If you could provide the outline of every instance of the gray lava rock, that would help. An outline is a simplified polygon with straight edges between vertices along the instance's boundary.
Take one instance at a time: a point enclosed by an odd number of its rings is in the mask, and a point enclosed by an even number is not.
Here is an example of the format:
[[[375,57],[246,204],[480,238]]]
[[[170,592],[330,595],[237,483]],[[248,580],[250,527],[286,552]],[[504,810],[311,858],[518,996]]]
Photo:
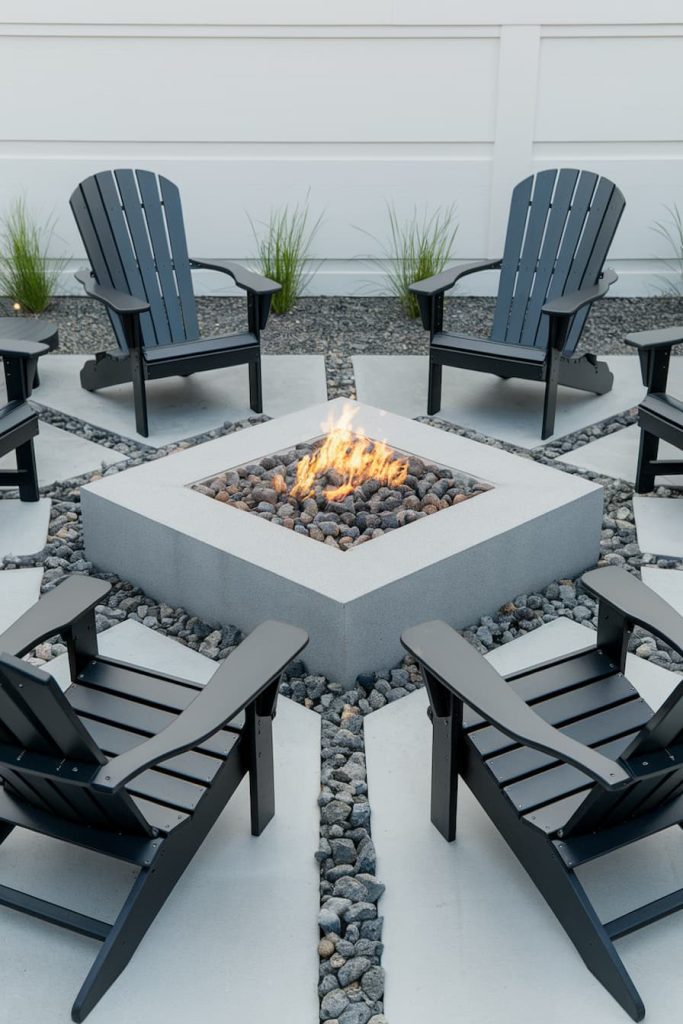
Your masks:
[[[320,1008],[320,1019],[324,1021],[340,1017],[343,1012],[349,1005],[349,998],[341,989],[337,988],[325,995],[321,1001]]]

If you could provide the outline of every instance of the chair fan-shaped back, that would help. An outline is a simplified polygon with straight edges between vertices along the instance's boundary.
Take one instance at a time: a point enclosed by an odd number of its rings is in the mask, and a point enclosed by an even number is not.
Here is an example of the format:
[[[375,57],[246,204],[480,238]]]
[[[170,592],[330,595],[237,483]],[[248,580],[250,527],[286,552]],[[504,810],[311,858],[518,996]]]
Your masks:
[[[163,345],[199,339],[199,331],[179,191],[168,179],[145,170],[120,169],[101,172],[84,180],[71,195],[70,204],[97,283],[123,291],[149,302],[150,309],[139,318],[144,346]],[[127,352],[127,345],[120,317],[116,313],[108,312],[120,347]]]
[[[546,348],[548,341],[548,318],[540,313],[547,301],[595,284],[599,277],[625,205],[622,193],[612,182],[591,172],[572,169],[552,169],[543,171],[520,182],[513,190],[491,340]],[[589,310],[587,306],[574,317],[564,350],[565,355],[571,354],[576,347]]]

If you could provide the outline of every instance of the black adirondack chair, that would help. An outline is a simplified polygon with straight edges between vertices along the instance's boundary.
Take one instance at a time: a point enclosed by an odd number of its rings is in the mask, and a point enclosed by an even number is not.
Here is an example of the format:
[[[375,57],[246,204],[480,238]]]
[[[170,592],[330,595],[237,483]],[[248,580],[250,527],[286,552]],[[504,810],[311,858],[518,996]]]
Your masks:
[[[0,486],[18,487],[20,499],[24,501],[39,501],[39,491],[33,441],[39,432],[39,424],[37,414],[27,401],[31,394],[36,371],[38,357],[46,353],[50,348],[44,344],[18,340],[14,342],[3,342],[0,352],[3,362],[8,402],[0,408],[0,457],[15,451],[17,469],[0,471]]]
[[[572,656],[555,659],[504,678],[445,622],[432,621],[405,631],[401,641],[420,663],[429,696],[433,728],[431,821],[448,841],[455,839],[458,774],[463,779],[539,889],[590,970],[635,1021],[643,1018],[645,1007],[614,946],[614,941],[683,907],[682,889],[603,924],[576,875],[576,867],[683,821],[683,681],[654,714],[623,674],[629,638],[634,624],[643,626],[683,654],[683,617],[635,577],[614,566],[586,573],[583,586],[600,599],[596,647]]]
[[[230,261],[191,259],[188,254],[179,191],[171,181],[150,171],[122,169],[98,173],[81,182],[69,200],[92,270],[75,274],[87,293],[105,305],[121,351],[117,354],[100,353],[81,370],[81,384],[89,392],[124,382],[132,382],[137,432],[148,437],[146,381],[247,363],[249,367],[250,406],[256,412],[262,412],[260,337],[268,318],[272,296],[281,286]],[[247,294],[247,331],[241,334],[200,338],[191,274],[192,267],[215,270],[229,275]]]
[[[683,402],[667,393],[667,379],[672,346],[683,342],[683,326],[630,334],[625,339],[626,343],[636,348],[640,359],[643,382],[647,388],[647,395],[638,408],[638,421],[641,428],[641,434],[635,487],[638,493],[654,490],[656,476],[662,474],[674,475],[683,474],[683,460],[666,460],[658,459],[659,442],[663,440],[683,450]]]
[[[244,775],[249,772],[252,834],[259,835],[274,814],[272,727],[280,673],[309,640],[303,630],[274,621],[261,624],[217,670],[205,687],[98,655],[93,611],[111,587],[93,578],[73,577],[45,596],[0,637],[0,824],[0,843],[18,826],[128,862],[141,869],[116,922],[109,924],[1,885],[0,904],[101,941],[103,945],[73,1005],[72,1020],[82,1021],[126,966],[152,922]],[[23,653],[57,632],[67,641],[73,686],[64,694],[49,674],[19,660]]]
[[[513,191],[503,257],[460,265],[410,286],[418,301],[423,326],[430,332],[428,415],[435,415],[441,407],[442,369],[446,366],[489,372],[503,378],[518,378],[545,382],[542,439],[553,434],[558,384],[601,395],[612,389],[613,377],[607,366],[590,354],[574,354],[592,302],[605,295],[618,275],[602,268],[626,202],[614,183],[591,172],[572,169],[549,170],[524,179]],[[487,269],[501,269],[495,313],[489,340],[443,330],[444,294],[463,276]]]

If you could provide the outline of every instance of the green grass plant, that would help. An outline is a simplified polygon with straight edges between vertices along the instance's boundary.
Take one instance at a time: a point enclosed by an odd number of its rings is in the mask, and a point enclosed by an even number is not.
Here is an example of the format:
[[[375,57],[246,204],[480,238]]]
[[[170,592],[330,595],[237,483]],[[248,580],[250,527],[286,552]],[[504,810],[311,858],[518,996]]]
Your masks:
[[[22,198],[15,201],[0,225],[0,294],[7,296],[12,302],[16,310],[36,314],[43,312],[52,300],[59,277],[65,263],[64,259],[49,259],[48,252],[54,232],[54,223],[51,218],[42,226],[33,218],[26,205],[26,201]]]
[[[281,290],[272,297],[272,309],[277,315],[289,312],[313,275],[306,270],[311,244],[322,220],[322,214],[310,224],[308,197],[304,203],[273,210],[260,232],[250,219],[257,245],[257,259],[260,272],[281,285]]]
[[[675,203],[672,207],[665,207],[669,219],[654,222],[653,230],[665,241],[672,251],[671,259],[664,261],[665,267],[673,273],[673,278],[666,275],[660,275],[661,293],[669,295],[678,296],[683,295],[683,216]]]
[[[401,220],[393,205],[387,204],[389,230],[386,242],[382,243],[383,249],[382,256],[376,260],[385,272],[391,292],[395,295],[407,316],[414,319],[418,317],[419,311],[416,298],[408,289],[411,284],[441,272],[452,258],[454,243],[458,228],[454,206],[436,208],[433,212],[420,215],[416,208],[409,220]]]

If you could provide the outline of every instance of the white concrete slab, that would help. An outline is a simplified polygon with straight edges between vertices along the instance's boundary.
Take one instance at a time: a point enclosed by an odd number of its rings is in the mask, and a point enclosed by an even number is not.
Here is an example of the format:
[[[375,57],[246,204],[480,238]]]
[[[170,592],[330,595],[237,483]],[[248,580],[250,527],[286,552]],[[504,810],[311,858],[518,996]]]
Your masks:
[[[26,569],[7,570],[0,572],[0,633],[10,626],[30,607],[38,600],[43,572],[43,568],[24,568]]]
[[[646,497],[634,495],[633,504],[638,543],[642,552],[673,558],[683,557],[683,499],[674,498]]]
[[[444,367],[443,376],[442,407],[438,417],[525,448],[535,448],[544,443],[540,437],[544,388],[541,383],[510,379],[502,380],[490,374]],[[352,357],[358,400],[412,417],[426,414],[428,361],[426,356],[391,356],[370,355]],[[554,439],[568,434],[636,406],[645,393],[636,356],[625,355],[605,357],[615,377],[613,390],[602,397],[564,387],[559,389]],[[683,391],[683,358],[677,357],[671,360],[670,378],[673,390]]]
[[[318,874],[313,856],[318,841],[319,717],[285,698],[279,703],[274,731],[277,814],[260,838],[250,836],[248,782],[244,781],[174,891],[126,970],[92,1013],[92,1024],[186,1024],[190,1021],[277,1021],[283,1024],[302,1024],[318,1020],[317,945]],[[70,1007],[100,945],[3,908],[3,954],[0,960],[0,1021],[15,1024],[69,1020]],[[16,831],[2,846],[2,882],[106,920],[113,920],[133,881],[135,869],[34,835]],[[102,651],[204,680],[216,669],[215,663],[136,623],[125,623],[99,635]]]
[[[133,406],[132,385],[125,383],[91,394],[80,387],[79,373],[87,357],[80,355],[50,355],[40,360],[41,385],[32,398],[36,402],[129,438],[157,447],[215,428],[227,420],[242,420],[254,414],[249,407],[248,370],[246,365],[199,373],[187,378],[176,377],[150,382],[147,387],[150,435],[143,439],[136,433]],[[281,415],[327,399],[324,357],[316,355],[263,356],[262,364],[264,412],[272,417]]]
[[[40,487],[47,486],[57,481],[63,481],[125,460],[125,456],[118,452],[41,421],[39,434],[35,440],[35,454]],[[0,470],[16,468],[16,461],[12,452],[0,459]]]
[[[641,571],[643,581],[670,604],[679,614],[683,615],[683,571],[674,569],[661,569],[654,567],[644,566]]]
[[[465,786],[460,787],[457,842],[448,845],[429,822],[430,755],[431,729],[426,716],[426,694],[420,690],[368,717],[365,724],[366,752],[373,813],[372,825],[378,858],[378,875],[387,887],[379,908],[385,919],[383,964],[387,972],[385,1012],[392,1024],[451,1020],[455,1014],[469,1024],[546,1024],[551,1020],[557,1024],[624,1024],[624,1013],[590,974],[530,880]],[[580,871],[603,920],[683,885],[680,831],[674,829]],[[683,921],[675,916],[619,942],[619,950],[646,1004],[650,1024],[666,1024],[679,1015],[683,993],[683,980],[670,968],[683,954]],[[549,646],[555,654],[582,647],[587,630],[562,619],[496,651],[491,659],[507,670],[547,658]],[[676,676],[637,659],[629,660],[629,673],[634,680],[642,662],[645,687],[662,701],[677,682]]]
[[[558,457],[557,461],[567,463],[597,473],[626,481],[634,485],[636,472],[640,437],[640,428],[636,425],[632,425],[595,440],[586,445]],[[662,442],[659,449],[659,457],[663,459],[680,459],[680,452],[672,445]],[[683,487],[683,476],[658,476],[655,483],[659,486]]]
[[[0,499],[0,561],[7,555],[31,555],[40,551],[46,544],[51,504],[51,499],[41,499],[37,502],[22,502],[18,499]]]

